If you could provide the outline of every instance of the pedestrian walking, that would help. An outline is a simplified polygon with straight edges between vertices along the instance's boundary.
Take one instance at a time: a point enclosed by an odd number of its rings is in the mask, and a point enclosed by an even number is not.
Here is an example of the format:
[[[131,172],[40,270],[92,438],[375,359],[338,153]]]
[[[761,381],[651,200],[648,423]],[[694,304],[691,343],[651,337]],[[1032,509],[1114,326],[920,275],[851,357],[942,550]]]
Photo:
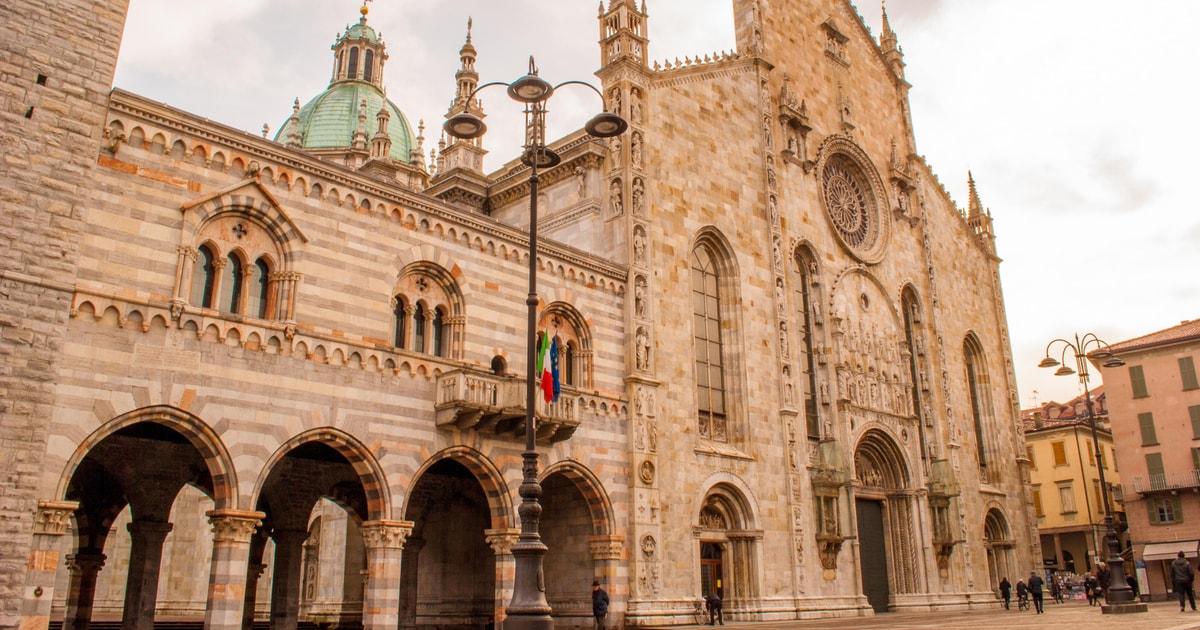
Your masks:
[[[1044,581],[1035,571],[1030,574],[1027,586],[1037,614],[1041,614],[1044,612],[1043,607],[1043,589]]]
[[[1024,581],[1019,580],[1016,586],[1016,590],[1018,602],[1018,610],[1028,610],[1028,589]]]
[[[592,601],[592,609],[595,622],[594,626],[595,630],[605,630],[605,620],[607,615],[609,603],[609,597],[605,590],[601,587],[600,582],[597,580],[593,582]]]
[[[999,584],[1000,595],[1004,602],[1004,609],[1009,610],[1010,609],[1011,591],[1011,585],[1007,578],[1008,577],[1003,577]]]
[[[1196,611],[1193,586],[1194,572],[1183,551],[1179,551],[1176,558],[1170,566],[1173,585],[1173,589],[1178,596],[1181,612],[1185,611],[1185,594],[1192,611]]]

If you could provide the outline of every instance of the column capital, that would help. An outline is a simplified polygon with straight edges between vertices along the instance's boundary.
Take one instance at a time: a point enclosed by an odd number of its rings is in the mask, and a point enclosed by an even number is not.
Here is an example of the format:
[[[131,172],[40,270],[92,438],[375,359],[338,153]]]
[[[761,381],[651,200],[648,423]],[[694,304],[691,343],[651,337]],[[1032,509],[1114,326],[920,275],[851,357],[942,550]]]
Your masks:
[[[214,542],[249,543],[256,529],[261,523],[266,513],[256,511],[225,509],[221,510],[210,510],[205,513],[212,528]]]
[[[625,540],[624,536],[610,535],[605,536],[595,536],[589,537],[589,542],[590,552],[593,560],[621,560]]]
[[[364,522],[361,528],[366,549],[378,549],[387,548],[403,550],[406,539],[414,527],[414,522],[408,521],[375,520]]]
[[[39,501],[35,520],[34,529],[34,534],[57,535],[62,535],[66,533],[70,521],[69,517],[80,504],[76,501]]]
[[[485,538],[486,542],[492,547],[493,551],[496,555],[503,555],[510,554],[512,546],[519,540],[520,528],[503,528],[501,529],[488,529],[484,530]]]
[[[105,554],[98,552],[80,552],[66,555],[66,565],[71,574],[95,574],[102,568],[107,558]]]

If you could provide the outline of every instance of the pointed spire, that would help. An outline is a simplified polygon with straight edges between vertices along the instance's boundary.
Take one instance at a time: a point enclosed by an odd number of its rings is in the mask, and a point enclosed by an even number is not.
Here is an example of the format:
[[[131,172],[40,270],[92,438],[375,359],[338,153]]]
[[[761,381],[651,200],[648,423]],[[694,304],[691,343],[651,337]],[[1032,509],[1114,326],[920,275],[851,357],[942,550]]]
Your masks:
[[[460,49],[460,68],[455,74],[457,87],[455,96],[448,112],[447,117],[466,111],[469,111],[483,117],[482,110],[477,98],[470,96],[478,86],[479,77],[475,67],[477,52],[472,43],[473,18],[469,17],[464,45]]]
[[[392,143],[389,132],[389,125],[391,114],[387,107],[386,90],[384,93],[384,99],[379,110],[376,115],[377,121],[377,130],[371,141],[371,158],[384,158],[389,157]]]
[[[886,10],[886,2],[881,2],[882,18],[882,31],[880,39],[881,47],[885,52],[891,51],[896,49],[897,40],[895,32],[891,29]]]
[[[292,116],[288,119],[285,137],[285,144],[290,148],[301,148],[303,141],[303,137],[300,128],[300,116],[299,118],[300,107],[298,96],[294,101]]]
[[[363,97],[359,108],[358,121],[358,126],[353,136],[352,147],[355,150],[367,150],[367,133],[366,129],[367,109],[367,99]]]
[[[424,143],[425,139],[424,135],[425,127],[425,123],[424,119],[420,119],[418,125],[418,133],[416,138],[417,142],[415,147],[410,152],[410,163],[426,171],[426,164],[424,160]]]
[[[886,11],[886,6],[882,5],[882,31],[880,37],[880,49],[898,77],[904,79],[904,70],[903,53],[898,43],[898,38],[896,34],[892,29]]]
[[[979,198],[972,172],[969,169],[968,174],[969,197],[968,208],[968,218],[976,218],[982,215],[982,205]]]

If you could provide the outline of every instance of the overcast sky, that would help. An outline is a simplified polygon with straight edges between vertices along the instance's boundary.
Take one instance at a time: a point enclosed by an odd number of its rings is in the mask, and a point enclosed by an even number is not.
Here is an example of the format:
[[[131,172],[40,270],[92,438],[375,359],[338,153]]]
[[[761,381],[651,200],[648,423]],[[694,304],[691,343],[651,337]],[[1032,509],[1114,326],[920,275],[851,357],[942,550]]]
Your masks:
[[[1081,392],[1077,380],[1035,368],[1051,339],[1092,331],[1112,344],[1200,317],[1200,214],[1192,195],[1200,147],[1195,30],[1200,23],[1200,2],[1189,0],[890,0],[889,19],[904,53],[917,146],[961,208],[967,205],[967,170],[973,172],[982,203],[993,213],[1021,404],[1070,398]],[[272,135],[290,114],[293,98],[305,103],[329,85],[334,38],[359,17],[360,0],[132,0],[114,84],[119,87],[257,135],[267,123]],[[599,64],[597,0],[457,0],[453,2],[381,0],[370,4],[369,22],[389,45],[384,77],[389,96],[414,124],[426,120],[426,151],[435,147],[443,116],[454,92],[454,73],[470,16],[481,82],[514,79],[524,74],[531,54],[548,81],[591,80]],[[651,59],[663,60],[733,49],[731,0],[647,0]],[[523,118],[500,88],[481,94],[488,116],[488,170],[516,156]],[[550,130],[552,138],[582,126],[600,103],[587,89],[562,89],[551,99]],[[876,38],[880,31],[880,0],[863,0],[855,4]]]

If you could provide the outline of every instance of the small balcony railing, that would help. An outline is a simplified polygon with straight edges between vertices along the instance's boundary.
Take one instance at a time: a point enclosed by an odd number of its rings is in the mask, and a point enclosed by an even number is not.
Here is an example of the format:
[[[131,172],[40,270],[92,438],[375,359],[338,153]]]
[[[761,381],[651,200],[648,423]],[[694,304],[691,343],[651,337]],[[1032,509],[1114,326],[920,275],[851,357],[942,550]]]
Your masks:
[[[485,434],[523,440],[525,435],[526,380],[467,370],[456,370],[439,375],[437,382],[437,399],[435,405],[436,423],[438,427],[451,427],[461,430],[475,430]],[[549,404],[545,403],[540,392],[536,393],[534,415],[536,442],[553,443],[568,439],[578,427],[580,422],[574,399],[565,386],[559,400]]]
[[[1191,470],[1132,477],[1131,484],[1134,491],[1143,494],[1186,489],[1200,488],[1200,470]]]

